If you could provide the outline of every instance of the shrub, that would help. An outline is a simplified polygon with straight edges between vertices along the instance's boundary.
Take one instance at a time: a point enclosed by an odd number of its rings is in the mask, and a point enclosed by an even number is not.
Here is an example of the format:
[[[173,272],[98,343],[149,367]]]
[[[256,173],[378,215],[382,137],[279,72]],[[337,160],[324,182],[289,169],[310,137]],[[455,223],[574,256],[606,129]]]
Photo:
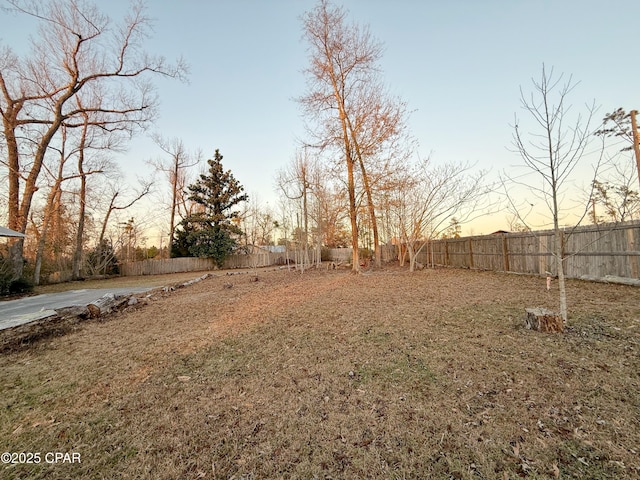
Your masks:
[[[12,280],[13,274],[13,270],[11,264],[8,259],[4,257],[0,253],[0,296],[5,296],[15,294],[31,292],[33,289],[33,283],[29,280],[25,278],[21,278],[16,280]]]
[[[10,282],[9,288],[9,294],[16,294],[25,293],[33,291],[34,286],[32,282],[25,278],[21,278]]]
[[[8,295],[10,293],[10,289],[12,274],[12,269],[9,261],[0,254],[0,296]]]

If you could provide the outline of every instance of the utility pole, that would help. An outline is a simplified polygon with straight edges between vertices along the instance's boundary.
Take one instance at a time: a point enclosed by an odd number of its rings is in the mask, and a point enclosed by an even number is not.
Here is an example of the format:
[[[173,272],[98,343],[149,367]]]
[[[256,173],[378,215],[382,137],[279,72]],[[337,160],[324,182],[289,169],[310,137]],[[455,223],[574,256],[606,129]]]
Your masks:
[[[637,168],[639,180],[640,182],[640,135],[638,131],[637,121],[636,120],[636,116],[638,112],[635,109],[630,112],[632,131],[633,144],[635,155]]]

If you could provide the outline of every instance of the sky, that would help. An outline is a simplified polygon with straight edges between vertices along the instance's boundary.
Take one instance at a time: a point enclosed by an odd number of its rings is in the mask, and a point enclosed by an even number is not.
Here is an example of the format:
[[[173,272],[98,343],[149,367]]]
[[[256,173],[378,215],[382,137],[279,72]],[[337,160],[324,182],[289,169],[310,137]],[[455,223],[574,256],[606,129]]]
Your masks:
[[[640,108],[640,75],[638,23],[640,2],[576,0],[346,0],[333,2],[349,11],[349,19],[361,25],[368,25],[372,34],[385,46],[380,65],[387,88],[408,103],[410,132],[419,144],[419,153],[440,162],[471,162],[494,173],[508,171],[521,160],[510,149],[515,114],[521,117],[520,90],[531,91],[531,78],[540,78],[542,64],[580,83],[570,96],[576,110],[593,101],[600,106],[598,118],[619,107],[629,110]],[[303,72],[309,61],[302,35],[301,15],[315,7],[315,0],[148,0],[148,12],[155,24],[154,36],[146,43],[147,52],[165,55],[169,61],[182,55],[190,66],[189,83],[163,79],[155,80],[161,100],[160,115],[151,131],[181,139],[189,150],[202,150],[206,158],[212,158],[215,149],[221,149],[224,167],[230,169],[251,196],[274,207],[279,199],[274,187],[276,172],[292,160],[304,132],[301,111],[295,99],[307,91]],[[135,139],[119,161],[128,178],[149,174],[146,160],[162,157],[162,153],[147,136]],[[26,37],[21,21],[0,11],[0,38],[5,45]],[[462,231],[479,234],[506,227],[504,212]],[[116,21],[129,4],[124,0],[98,3]]]

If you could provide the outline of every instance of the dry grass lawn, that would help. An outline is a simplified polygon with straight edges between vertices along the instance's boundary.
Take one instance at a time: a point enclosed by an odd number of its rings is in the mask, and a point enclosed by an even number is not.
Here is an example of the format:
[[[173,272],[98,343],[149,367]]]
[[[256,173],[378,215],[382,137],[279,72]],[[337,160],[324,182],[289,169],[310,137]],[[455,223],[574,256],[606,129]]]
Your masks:
[[[570,326],[564,334],[543,334],[523,329],[524,307],[556,307],[541,278],[458,270],[428,270],[414,273],[392,268],[355,276],[343,271],[261,272],[256,283],[246,275],[213,277],[160,298],[145,306],[98,322],[86,322],[71,334],[40,341],[29,348],[0,356],[0,452],[79,452],[82,463],[0,464],[0,477],[7,479],[105,479],[128,478],[146,479],[409,478],[462,479],[568,478],[617,479],[640,478],[640,288],[571,281],[569,285]]]

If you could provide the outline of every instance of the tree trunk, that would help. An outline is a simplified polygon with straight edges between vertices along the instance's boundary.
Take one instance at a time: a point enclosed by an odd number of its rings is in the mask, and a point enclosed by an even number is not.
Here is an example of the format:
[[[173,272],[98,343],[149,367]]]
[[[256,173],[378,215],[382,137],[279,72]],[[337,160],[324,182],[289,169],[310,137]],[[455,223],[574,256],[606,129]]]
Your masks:
[[[556,227],[555,232],[555,255],[556,257],[559,293],[560,313],[563,321],[567,322],[568,315],[566,291],[566,284],[564,272],[564,256],[563,233],[560,229]]]
[[[556,172],[552,166],[550,178],[553,220],[554,226],[555,248],[555,254],[557,269],[559,292],[560,315],[565,323],[568,318],[566,292],[566,285],[564,271],[564,235],[559,226],[558,186]],[[553,166],[553,161],[554,157],[551,148],[552,143],[549,135],[549,151],[550,165]]]
[[[304,234],[304,238],[303,245],[304,251],[302,259],[303,267],[303,272],[306,265],[310,265],[309,255],[308,240],[308,211],[307,192],[308,186],[306,176],[306,164],[302,169],[303,176],[302,180],[303,190],[303,214]]]
[[[81,178],[80,201],[80,208],[78,216],[78,222],[75,248],[73,257],[72,274],[72,279],[77,281],[81,277],[80,272],[81,268],[84,243],[85,209],[86,211],[86,175],[82,173]]]
[[[42,259],[44,252],[45,245],[48,228],[47,221],[43,222],[43,225],[38,243],[34,265],[33,285],[38,286],[40,283],[40,277],[41,271]]]
[[[405,263],[406,258],[407,248],[405,247],[403,248],[402,240],[400,240],[398,244],[398,256],[399,266],[403,267]]]
[[[407,250],[409,254],[409,271],[412,272],[415,270],[416,254],[414,250],[414,246],[409,241],[407,244]]]
[[[350,158],[347,158],[348,176],[348,188],[351,231],[352,231],[352,273],[360,273],[359,257],[357,221],[357,214],[354,175],[353,174],[353,163]]]
[[[82,261],[82,252],[84,248],[84,219],[87,206],[87,175],[84,170],[84,153],[87,141],[87,132],[89,129],[89,116],[86,111],[81,113],[85,123],[82,127],[82,135],[80,138],[80,144],[78,150],[78,173],[80,176],[80,210],[78,213],[78,230],[76,236],[76,247],[73,253],[73,265],[71,275],[72,280],[78,280],[80,277],[80,265]]]
[[[88,126],[88,122],[89,118],[87,113],[83,111],[84,123],[78,153],[78,173],[80,177],[79,207],[77,233],[72,265],[72,279],[76,280],[80,279],[80,272],[84,242],[84,233],[86,202],[86,192],[87,176],[84,170],[84,156]]]
[[[369,215],[373,232],[374,241],[375,263],[376,268],[381,268],[381,253],[379,245],[379,237],[377,225],[377,222],[369,178],[367,173],[357,137],[352,125],[347,117],[347,122],[353,143],[363,179],[363,184],[367,200],[368,213]]]
[[[60,159],[56,181],[52,187],[47,199],[40,237],[38,243],[35,259],[33,285],[39,285],[41,269],[45,247],[50,225],[52,224],[54,214],[56,213],[56,209],[60,209],[60,202],[61,186],[63,179],[65,160],[65,147],[66,133],[63,129],[62,135],[63,139],[62,144],[62,149],[60,153]]]
[[[171,252],[172,246],[174,242],[175,220],[175,214],[177,206],[177,196],[178,194],[177,189],[179,170],[179,162],[176,157],[174,166],[172,182],[172,202],[170,218],[169,246],[169,253],[168,257],[171,258]],[[162,252],[160,252],[161,256],[162,259]]]
[[[361,172],[363,176],[363,182],[367,198],[368,210],[373,232],[374,241],[375,263],[376,268],[381,268],[381,252],[379,242],[379,236],[375,211],[371,189],[363,160],[359,157],[359,163],[361,168]]]

